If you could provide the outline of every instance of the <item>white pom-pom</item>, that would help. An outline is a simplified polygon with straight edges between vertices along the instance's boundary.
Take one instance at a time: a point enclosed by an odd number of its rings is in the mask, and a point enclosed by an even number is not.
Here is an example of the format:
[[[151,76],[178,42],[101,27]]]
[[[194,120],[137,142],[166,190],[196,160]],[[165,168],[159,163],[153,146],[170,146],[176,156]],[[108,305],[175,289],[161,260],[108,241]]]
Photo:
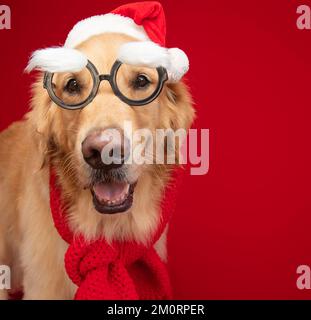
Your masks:
[[[86,66],[88,61],[86,56],[78,50],[60,47],[53,47],[51,48],[41,49],[34,52],[33,53],[25,70],[26,72],[30,72],[35,69],[43,71],[56,72],[76,72],[82,70]]]
[[[170,62],[170,67],[168,68],[169,80],[172,82],[178,82],[189,69],[189,61],[187,56],[183,50],[176,48],[170,48],[172,49],[168,49],[169,58]]]

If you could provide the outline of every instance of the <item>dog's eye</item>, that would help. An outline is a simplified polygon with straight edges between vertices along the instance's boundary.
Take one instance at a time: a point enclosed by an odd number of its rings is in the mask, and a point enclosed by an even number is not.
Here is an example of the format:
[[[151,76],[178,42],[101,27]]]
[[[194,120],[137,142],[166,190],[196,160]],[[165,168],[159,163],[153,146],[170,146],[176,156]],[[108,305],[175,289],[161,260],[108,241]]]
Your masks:
[[[133,82],[133,87],[136,89],[143,89],[148,87],[151,82],[146,75],[142,74],[139,74]]]
[[[66,85],[65,84],[64,90],[70,94],[76,94],[80,93],[81,89],[81,88],[77,80],[75,79],[72,79],[68,80],[68,81]]]

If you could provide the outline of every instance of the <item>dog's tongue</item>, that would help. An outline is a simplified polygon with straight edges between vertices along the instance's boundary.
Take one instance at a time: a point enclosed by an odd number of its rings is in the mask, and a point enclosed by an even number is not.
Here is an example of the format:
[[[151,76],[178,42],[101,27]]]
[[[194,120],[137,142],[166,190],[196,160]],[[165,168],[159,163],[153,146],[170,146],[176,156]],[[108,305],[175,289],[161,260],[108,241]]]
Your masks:
[[[128,193],[129,188],[129,184],[125,182],[113,182],[105,183],[107,182],[102,182],[94,185],[93,190],[95,194],[97,199],[101,202],[111,202],[113,203],[120,202],[125,199]]]

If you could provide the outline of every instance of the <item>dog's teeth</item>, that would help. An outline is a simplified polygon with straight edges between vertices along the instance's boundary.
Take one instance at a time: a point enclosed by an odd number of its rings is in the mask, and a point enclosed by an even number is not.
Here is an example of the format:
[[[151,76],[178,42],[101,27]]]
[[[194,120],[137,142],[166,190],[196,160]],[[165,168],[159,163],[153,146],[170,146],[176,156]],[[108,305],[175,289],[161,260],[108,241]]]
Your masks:
[[[107,205],[108,206],[115,206],[120,205],[126,200],[129,195],[130,186],[128,183],[127,185],[124,189],[122,193],[118,195],[118,198],[110,198],[106,196],[106,198],[103,194],[102,197],[97,197],[101,200],[98,200],[103,204]]]

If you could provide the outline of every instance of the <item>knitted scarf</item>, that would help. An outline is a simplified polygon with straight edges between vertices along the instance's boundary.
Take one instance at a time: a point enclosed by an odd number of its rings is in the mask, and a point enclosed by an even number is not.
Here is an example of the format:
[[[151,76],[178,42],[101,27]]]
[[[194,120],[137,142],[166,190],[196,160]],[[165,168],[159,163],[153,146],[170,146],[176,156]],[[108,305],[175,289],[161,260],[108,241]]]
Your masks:
[[[66,215],[66,211],[61,200],[61,189],[57,182],[56,174],[51,169],[50,178],[50,204],[52,215],[56,229],[60,235],[69,245],[65,255],[65,268],[67,273],[70,278],[78,287],[74,299],[79,300],[117,300],[121,299],[128,300],[145,299],[143,300],[164,299],[171,299],[171,287],[166,266],[160,258],[154,248],[155,242],[159,239],[167,224],[175,203],[176,193],[176,185],[166,188],[164,200],[161,205],[161,218],[156,231],[147,245],[143,245],[132,241],[108,243],[103,237],[92,241],[86,241],[82,235],[74,235],[67,224]]]

